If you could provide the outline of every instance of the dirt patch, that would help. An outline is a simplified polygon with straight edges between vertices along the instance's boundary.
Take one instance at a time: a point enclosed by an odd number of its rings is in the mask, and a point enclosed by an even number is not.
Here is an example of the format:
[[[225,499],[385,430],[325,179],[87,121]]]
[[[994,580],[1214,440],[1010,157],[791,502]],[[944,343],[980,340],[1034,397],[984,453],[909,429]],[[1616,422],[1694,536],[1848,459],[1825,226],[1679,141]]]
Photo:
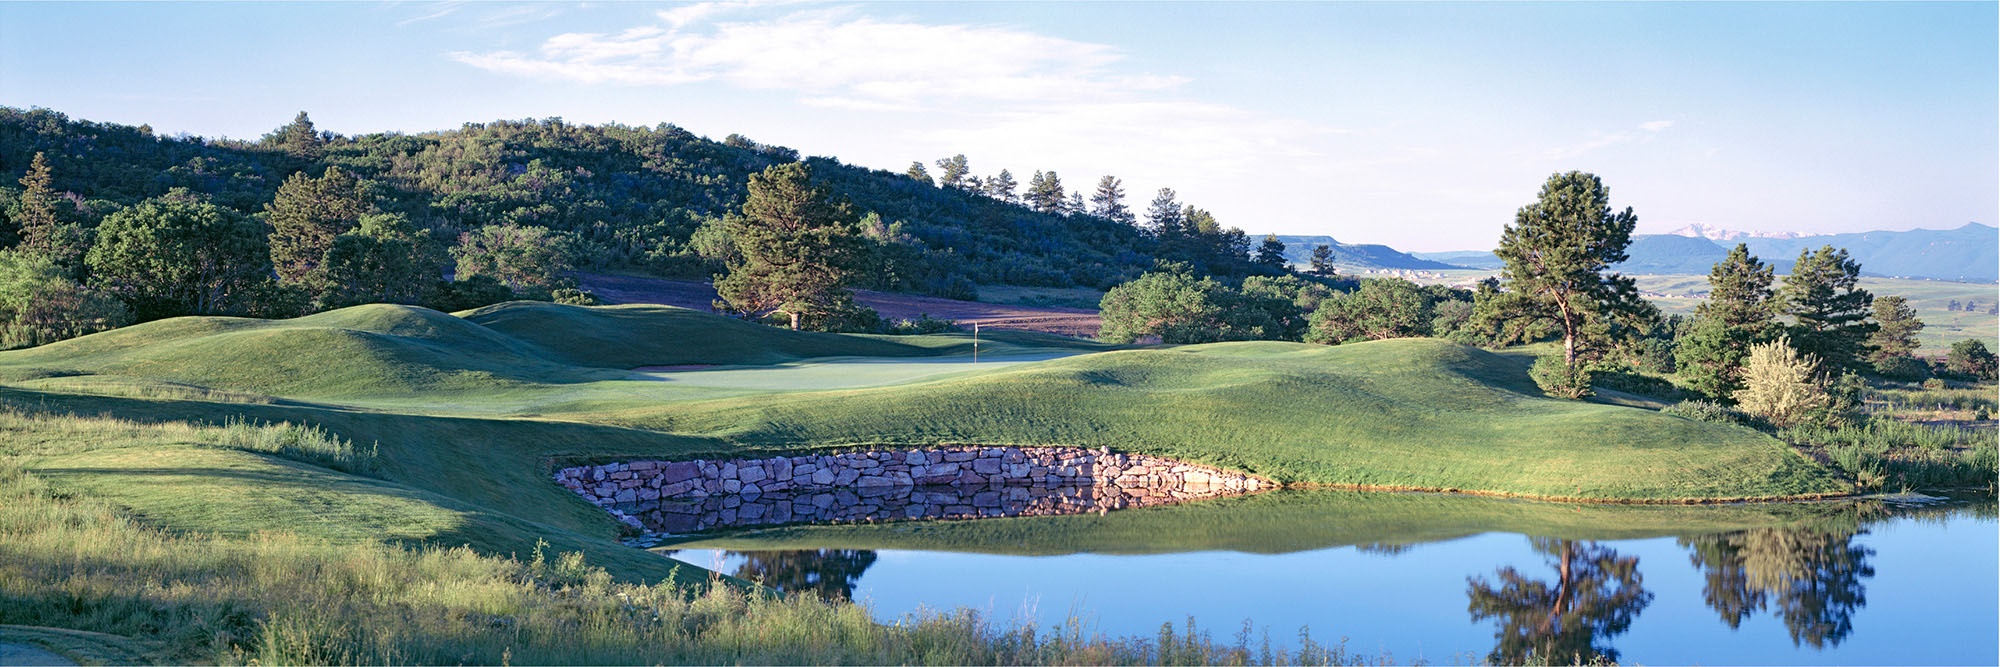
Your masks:
[[[855,290],[856,301],[875,309],[884,319],[895,320],[927,315],[932,318],[954,320],[966,328],[975,323],[984,328],[1034,331],[1081,337],[1095,337],[1101,325],[1097,311],[1083,308],[1025,306],[962,301],[941,298],[863,290]],[[579,273],[575,276],[583,286],[610,304],[653,303],[710,311],[717,295],[709,283],[606,274]]]

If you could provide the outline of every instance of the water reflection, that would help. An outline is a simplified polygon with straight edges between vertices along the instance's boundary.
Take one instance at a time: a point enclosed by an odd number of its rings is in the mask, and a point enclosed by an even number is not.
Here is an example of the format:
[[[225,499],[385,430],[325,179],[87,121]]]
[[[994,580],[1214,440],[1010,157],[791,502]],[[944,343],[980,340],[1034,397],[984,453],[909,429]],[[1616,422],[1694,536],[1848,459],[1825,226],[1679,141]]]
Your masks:
[[[963,519],[1025,516],[1051,516],[1106,512],[1119,509],[1155,506],[1241,494],[1221,486],[1192,485],[1171,489],[1113,486],[1004,486],[1000,485],[956,486],[935,485],[911,487],[866,487],[826,491],[720,495],[703,498],[673,498],[616,505],[613,509],[639,520],[648,532],[664,534],[681,534],[732,528],[823,523],[861,523],[923,519]]]
[[[852,599],[854,585],[876,560],[876,552],[868,550],[831,549],[806,550],[725,552],[729,555],[745,557],[744,563],[735,570],[734,576],[790,593],[813,592],[823,599]]]
[[[728,562],[723,570],[785,590],[871,599],[880,618],[891,619],[920,608],[1013,607],[1017,600],[1057,606],[1078,600],[1110,634],[1144,634],[1164,620],[1194,616],[1208,628],[1234,627],[1248,617],[1280,634],[1308,624],[1318,636],[1350,636],[1401,655],[1462,655],[1495,663],[1620,661],[1779,664],[1993,663],[1995,625],[1994,501],[1908,504],[1878,500],[1714,506],[1585,506],[1435,495],[1283,491],[1142,510],[991,521],[819,524],[683,535],[666,546],[698,551],[689,562]],[[1227,572],[1234,595],[1190,597],[1160,581],[1201,581]]]
[[[1774,605],[1796,645],[1803,643],[1816,648],[1838,644],[1853,631],[1853,615],[1867,603],[1861,580],[1875,575],[1867,560],[1874,551],[1853,542],[1855,536],[1866,532],[1852,527],[1798,527],[1757,529],[1722,534],[1679,538],[1678,543],[1691,550],[1690,561],[1705,574],[1704,599],[1733,630],[1748,616]]]
[[[1503,664],[1522,664],[1532,658],[1548,664],[1586,664],[1619,660],[1619,652],[1604,641],[1628,630],[1635,617],[1654,599],[1644,588],[1636,557],[1625,557],[1594,542],[1531,538],[1532,546],[1555,571],[1553,580],[1533,579],[1510,566],[1496,571],[1497,583],[1480,576],[1468,579],[1469,610],[1474,621],[1496,619],[1496,643],[1487,660]]]

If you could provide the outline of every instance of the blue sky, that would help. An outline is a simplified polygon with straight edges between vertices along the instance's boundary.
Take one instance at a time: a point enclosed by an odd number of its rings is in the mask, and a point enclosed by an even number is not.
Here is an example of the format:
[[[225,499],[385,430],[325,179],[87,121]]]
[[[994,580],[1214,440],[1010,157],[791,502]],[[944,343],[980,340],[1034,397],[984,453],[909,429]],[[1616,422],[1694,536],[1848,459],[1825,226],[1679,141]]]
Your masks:
[[[1552,171],[1582,169],[1605,177],[1616,205],[1635,207],[1646,232],[1696,223],[1752,231],[1834,232],[1994,223],[2000,208],[2000,82],[1995,3],[1918,4],[886,3],[510,4],[505,3],[267,4],[0,3],[0,105],[48,107],[83,119],[151,125],[159,132],[254,138],[307,109],[322,128],[345,133],[430,130],[501,118],[560,116],[573,122],[673,123],[713,138],[733,133],[887,170],[963,152],[977,174],[1055,169],[1075,189],[1107,173],[1122,177],[1136,207],[1163,185],[1246,231],[1317,234],[1414,250],[1485,248]]]

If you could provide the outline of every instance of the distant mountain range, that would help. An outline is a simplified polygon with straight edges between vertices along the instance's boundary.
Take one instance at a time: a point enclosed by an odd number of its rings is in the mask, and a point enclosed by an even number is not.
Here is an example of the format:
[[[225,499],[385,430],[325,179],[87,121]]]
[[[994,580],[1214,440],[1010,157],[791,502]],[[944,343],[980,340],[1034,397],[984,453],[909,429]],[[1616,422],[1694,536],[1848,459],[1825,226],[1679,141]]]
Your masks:
[[[1667,234],[1635,235],[1628,251],[1630,259],[1615,268],[1629,274],[1705,274],[1738,243],[1744,243],[1753,254],[1782,273],[1788,272],[1801,251],[1828,245],[1849,250],[1866,275],[1974,282],[2000,281],[2000,228],[1978,223],[1969,223],[1956,229],[1938,230],[1880,231],[1823,235],[1758,235],[1693,225]],[[1413,253],[1416,258],[1469,268],[1498,269],[1502,262],[1489,251],[1457,251],[1453,252]]]
[[[1285,256],[1288,262],[1299,264],[1310,263],[1314,248],[1319,245],[1327,245],[1333,252],[1334,263],[1346,267],[1372,269],[1445,270],[1464,268],[1450,263],[1421,258],[1379,244],[1349,244],[1340,242],[1329,236],[1303,236],[1277,235],[1277,239],[1286,245]]]

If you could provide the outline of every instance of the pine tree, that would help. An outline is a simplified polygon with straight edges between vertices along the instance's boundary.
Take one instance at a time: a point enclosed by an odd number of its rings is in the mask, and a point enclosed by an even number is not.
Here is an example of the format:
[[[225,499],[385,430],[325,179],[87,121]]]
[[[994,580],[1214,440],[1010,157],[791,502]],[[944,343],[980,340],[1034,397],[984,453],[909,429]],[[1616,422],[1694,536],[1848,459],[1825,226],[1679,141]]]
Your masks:
[[[935,163],[940,169],[939,180],[938,184],[943,187],[963,189],[977,189],[977,184],[967,184],[969,172],[968,161],[962,153],[949,158],[939,160]]]
[[[1334,255],[1331,248],[1325,244],[1318,244],[1313,249],[1310,260],[1310,273],[1315,276],[1330,277],[1337,273],[1333,265]]]
[[[1015,191],[1019,185],[1008,170],[1003,169],[995,176],[985,180],[985,191],[988,196],[1004,202],[1013,203],[1019,201]]]
[[[749,193],[739,214],[723,222],[741,254],[729,263],[727,274],[714,283],[726,310],[754,319],[773,313],[788,315],[791,328],[799,329],[811,322],[825,322],[858,310],[845,287],[860,262],[863,248],[858,216],[852,206],[812,180],[810,166],[797,162],[773,166],[749,179]]]
[[[1165,239],[1172,239],[1186,235],[1184,211],[1176,200],[1176,193],[1170,188],[1161,188],[1151,202],[1146,214],[1148,226],[1156,236]]]
[[[1518,210],[1515,222],[1506,228],[1496,254],[1503,259],[1507,290],[1531,297],[1550,313],[1563,332],[1565,363],[1575,367],[1580,354],[1611,336],[1613,322],[1647,317],[1657,311],[1640,299],[1631,278],[1607,272],[1610,266],[1626,260],[1636,216],[1630,208],[1614,213],[1609,204],[1608,189],[1595,175],[1574,171],[1551,176],[1542,188],[1537,201]]]
[[[43,258],[65,271],[76,271],[89,245],[89,232],[80,225],[63,219],[57,209],[61,196],[54,190],[52,171],[42,153],[37,151],[20,182],[24,189],[19,198],[18,230],[21,251]]]
[[[1128,225],[1135,224],[1136,220],[1124,203],[1125,194],[1120,180],[1113,176],[1107,175],[1102,177],[1091,199],[1093,214],[1104,219]]]
[[[366,192],[357,178],[339,167],[329,167],[323,176],[315,178],[296,172],[280,186],[272,202],[265,206],[266,221],[271,225],[270,246],[271,262],[281,281],[301,284],[317,294],[328,286],[319,284],[319,272],[336,237],[355,228],[362,217],[373,209]]]
[[[1696,308],[1697,321],[1692,332],[1681,341],[1676,351],[1677,372],[1696,390],[1718,400],[1728,400],[1741,385],[1742,362],[1752,345],[1770,339],[1777,329],[1772,269],[1750,254],[1745,244],[1739,244],[1724,260],[1715,264],[1709,277],[1710,292],[1707,300]]]
[[[1860,265],[1851,259],[1846,250],[1824,246],[1817,251],[1803,250],[1780,292],[1784,313],[1792,317],[1791,338],[1802,353],[1815,357],[1833,369],[1857,368],[1863,362],[1866,340],[1877,327],[1868,320],[1874,298],[1868,291],[1857,288]]]
[[[934,181],[923,164],[919,161],[913,161],[906,172],[907,176],[912,179],[923,183],[926,185],[934,185]]]
[[[1926,326],[1917,316],[1916,310],[1902,296],[1883,296],[1875,299],[1872,305],[1877,329],[1868,339],[1868,359],[1877,371],[1886,373],[1901,363],[1907,366],[1918,346],[1917,333]]]
[[[1283,270],[1287,263],[1284,253],[1286,246],[1273,234],[1265,236],[1257,251],[1255,263],[1272,269]]]
[[[324,141],[305,111],[300,111],[292,122],[280,130],[280,145],[288,156],[307,165],[318,163],[324,157]]]
[[[1037,171],[1030,180],[1026,197],[1028,205],[1035,210],[1045,213],[1063,213],[1066,205],[1064,188],[1058,175],[1053,171],[1045,172]]]
[[[1065,208],[1064,212],[1071,215],[1083,215],[1089,212],[1084,196],[1081,191],[1072,192],[1070,198]]]

